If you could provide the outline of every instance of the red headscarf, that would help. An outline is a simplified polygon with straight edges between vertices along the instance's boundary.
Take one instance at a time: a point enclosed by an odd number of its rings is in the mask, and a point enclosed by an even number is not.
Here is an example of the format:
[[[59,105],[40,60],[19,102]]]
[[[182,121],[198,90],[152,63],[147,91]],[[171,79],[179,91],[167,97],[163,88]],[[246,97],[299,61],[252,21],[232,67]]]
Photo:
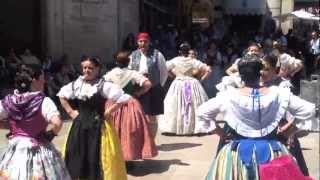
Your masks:
[[[150,38],[149,34],[145,32],[142,32],[138,34],[137,38],[138,42],[140,40],[150,40]]]

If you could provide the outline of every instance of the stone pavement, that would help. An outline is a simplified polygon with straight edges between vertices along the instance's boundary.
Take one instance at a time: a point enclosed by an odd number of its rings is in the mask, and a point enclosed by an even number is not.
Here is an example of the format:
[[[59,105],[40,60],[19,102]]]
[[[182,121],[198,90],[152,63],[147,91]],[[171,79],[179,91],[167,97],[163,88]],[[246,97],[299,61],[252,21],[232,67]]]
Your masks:
[[[159,155],[153,159],[142,161],[134,161],[134,167],[128,174],[128,180],[177,180],[175,179],[184,180],[203,180],[215,154],[218,140],[218,137],[214,135],[200,136],[199,137],[195,136],[187,137],[189,136],[165,136],[159,133],[155,139],[159,149]],[[311,176],[316,180],[320,178],[319,174],[320,169],[319,133],[312,133],[307,136],[300,139],[303,148],[303,152],[308,165]],[[60,135],[54,140],[54,144],[60,149],[63,143],[67,129],[70,125],[70,122],[66,122],[64,127]],[[7,141],[5,137],[7,130],[0,130],[0,150],[2,151],[6,145]]]

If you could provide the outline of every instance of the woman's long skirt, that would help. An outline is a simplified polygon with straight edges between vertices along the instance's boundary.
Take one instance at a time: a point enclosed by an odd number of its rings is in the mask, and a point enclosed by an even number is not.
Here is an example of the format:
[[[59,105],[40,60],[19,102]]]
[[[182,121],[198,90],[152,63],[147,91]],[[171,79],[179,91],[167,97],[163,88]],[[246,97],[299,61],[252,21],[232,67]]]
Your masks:
[[[31,138],[25,137],[16,137],[9,140],[9,144],[2,155],[0,161],[0,179],[15,180],[30,180],[37,179],[60,180],[67,180],[71,179],[59,152],[55,148],[52,143],[42,144],[35,144]]]
[[[125,164],[123,156],[118,138],[114,128],[110,123],[106,121],[103,125],[102,127],[101,136],[101,147],[100,145],[101,150],[100,152],[101,160],[103,175],[103,179],[106,180],[127,180],[127,176],[126,171]]]
[[[134,160],[151,158],[157,155],[157,151],[156,146],[154,140],[151,135],[151,133],[148,127],[148,120],[143,110],[143,109],[138,100],[132,98],[125,104],[124,104],[116,111],[111,115],[111,120],[119,137],[124,157],[126,161]],[[113,104],[111,101],[107,101],[107,107]]]
[[[235,146],[232,142],[225,145],[219,152],[212,164],[206,177],[206,180],[259,180],[259,164],[257,161],[256,154],[254,151],[251,156],[252,160],[252,164],[249,169],[241,158],[240,153],[239,146]],[[274,151],[271,144],[267,145],[270,150],[270,154],[269,161],[270,161],[276,158],[284,155],[288,155],[289,153],[285,146],[279,142],[276,142],[280,150]]]
[[[73,174],[73,179],[93,179],[116,180],[127,180],[126,170],[123,156],[119,141],[116,133],[113,126],[110,124],[109,120],[105,120],[101,124],[100,129],[97,129],[97,134],[99,135],[98,140],[93,141],[91,146],[87,144],[87,146],[79,145],[74,147],[82,147],[81,150],[74,150],[73,156],[68,158],[73,159],[70,163],[74,164],[79,163],[75,168],[72,168]],[[93,154],[84,155],[84,153],[79,153],[84,151],[86,149],[87,153],[98,152],[94,158],[98,157],[98,166],[95,170],[90,168],[90,173],[88,169],[85,168],[88,167],[88,159],[83,157],[93,157]],[[74,121],[72,125],[69,130],[69,135],[63,148],[63,157],[66,158],[66,152],[70,151],[70,149],[67,142],[70,141],[70,137],[74,132],[72,134],[76,122]],[[77,134],[74,134],[73,137],[77,137],[81,141],[85,140],[90,141],[89,137],[86,139],[81,138],[81,133]],[[80,142],[77,143],[73,142],[70,144],[80,144]],[[98,147],[95,147],[97,142],[99,142]],[[72,154],[71,151],[68,155]],[[79,171],[80,168],[83,171]],[[89,135],[93,133],[89,133]],[[90,149],[92,151],[88,151]],[[99,151],[96,150],[99,149]]]
[[[200,129],[197,127],[202,127],[202,122],[195,115],[195,109],[199,106],[204,102],[208,100],[206,93],[198,80],[194,78],[190,77],[177,77],[172,83],[165,98],[164,103],[164,114],[163,118],[159,123],[161,131],[169,133],[174,133],[180,135],[189,135],[199,133],[206,133],[211,131],[211,128],[205,129]]]

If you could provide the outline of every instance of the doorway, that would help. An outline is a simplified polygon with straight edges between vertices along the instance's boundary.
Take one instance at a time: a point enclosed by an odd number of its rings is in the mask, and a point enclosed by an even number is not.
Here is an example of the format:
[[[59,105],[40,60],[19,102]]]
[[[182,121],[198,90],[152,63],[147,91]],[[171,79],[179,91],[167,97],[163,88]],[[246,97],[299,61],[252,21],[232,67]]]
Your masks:
[[[29,48],[33,53],[39,57],[42,55],[43,49],[42,31],[41,18],[41,0],[30,0],[26,1],[16,0],[1,0],[0,13],[0,43],[0,56],[6,56],[10,48],[14,48],[18,56],[23,53],[24,49]]]

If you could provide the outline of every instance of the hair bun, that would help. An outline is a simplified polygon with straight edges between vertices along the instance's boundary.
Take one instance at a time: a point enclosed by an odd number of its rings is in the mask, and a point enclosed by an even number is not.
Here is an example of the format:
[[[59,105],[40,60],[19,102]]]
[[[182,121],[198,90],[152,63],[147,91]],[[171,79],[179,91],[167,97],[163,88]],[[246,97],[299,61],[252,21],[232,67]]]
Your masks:
[[[190,44],[186,42],[185,42],[183,43],[179,46],[179,49],[182,51],[189,51],[191,48]]]

